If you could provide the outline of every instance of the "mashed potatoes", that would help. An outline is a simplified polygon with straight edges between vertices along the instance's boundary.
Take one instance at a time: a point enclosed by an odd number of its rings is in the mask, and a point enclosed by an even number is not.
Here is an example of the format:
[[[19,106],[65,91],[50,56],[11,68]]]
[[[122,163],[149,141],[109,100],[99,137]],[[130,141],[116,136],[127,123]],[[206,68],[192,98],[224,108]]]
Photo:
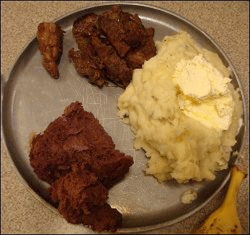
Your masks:
[[[139,149],[144,149],[149,159],[146,174],[153,175],[160,181],[175,179],[179,184],[191,180],[200,181],[204,179],[213,180],[215,176],[215,171],[226,169],[232,146],[236,143],[235,138],[239,125],[239,120],[242,114],[242,105],[239,96],[238,91],[234,90],[229,78],[230,73],[216,54],[199,47],[187,32],[181,32],[175,35],[165,37],[162,42],[157,42],[157,55],[144,63],[143,67],[134,71],[132,81],[118,100],[119,115],[131,128],[135,135],[134,148]],[[204,60],[207,65],[195,66],[198,68],[184,73],[179,71],[183,64],[193,63],[198,58]],[[195,73],[199,77],[210,80],[211,89],[202,91],[194,88],[199,83],[194,78]],[[210,68],[210,72],[224,79],[220,80],[213,79],[204,72],[206,67]],[[190,79],[190,84],[185,84],[185,79]]]

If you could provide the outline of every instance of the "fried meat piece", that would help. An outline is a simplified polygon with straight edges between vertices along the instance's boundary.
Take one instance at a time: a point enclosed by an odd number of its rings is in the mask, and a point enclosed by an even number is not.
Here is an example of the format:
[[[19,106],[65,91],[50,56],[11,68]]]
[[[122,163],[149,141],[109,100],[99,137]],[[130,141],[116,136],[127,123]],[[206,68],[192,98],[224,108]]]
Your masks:
[[[120,57],[124,57],[127,53],[131,47],[135,47],[141,44],[145,36],[145,29],[140,19],[137,14],[133,15],[127,12],[123,12],[120,6],[113,6],[110,11],[107,11],[101,14],[98,20],[100,27],[110,42],[114,47],[117,51],[117,52]]]
[[[78,18],[77,19],[73,25],[72,32],[75,38],[78,45],[78,48],[83,52],[85,52],[87,46],[93,55],[95,53],[92,48],[91,46],[90,39],[93,36],[100,36],[101,33],[99,28],[98,21],[99,16],[94,13],[90,13]]]
[[[102,87],[107,83],[105,76],[103,72],[100,68],[102,63],[98,57],[93,55],[90,51],[90,47],[85,47],[85,51],[75,50],[73,48],[69,51],[68,56],[73,63],[77,72],[82,76],[84,76],[89,79],[89,82],[96,85],[101,88]]]
[[[141,68],[144,62],[148,60],[152,57],[156,55],[156,49],[155,44],[153,40],[154,33],[154,29],[152,28],[147,28],[146,31],[146,36],[141,45],[133,49],[132,49],[127,53],[126,58],[127,64],[134,69],[139,68]]]
[[[137,14],[131,14],[127,12],[123,12],[120,6],[113,6],[110,10],[98,15],[94,13],[89,13],[76,19],[73,25],[72,32],[78,45],[79,51],[70,50],[69,57],[73,62],[78,73],[83,76],[87,77],[92,84],[97,84],[100,88],[108,83],[103,82],[109,80],[124,89],[129,84],[132,78],[133,69],[137,68],[141,68],[142,64],[156,54],[156,48],[153,40],[154,32],[154,28],[145,28]]]
[[[61,57],[63,49],[63,34],[64,32],[58,24],[54,23],[51,23],[43,22],[38,25],[37,38],[39,46],[39,49],[43,57],[42,64],[44,68],[45,68],[52,78],[57,79],[59,78],[58,64],[59,64]]]
[[[105,12],[101,15],[100,16],[98,21],[100,26],[100,27],[111,43],[115,48],[116,49],[119,56],[124,57],[130,48],[130,46],[124,41],[125,35],[126,37],[126,32],[121,22],[119,21],[120,17],[120,12],[122,11],[116,11],[114,7],[113,7],[111,13],[110,11],[106,12]]]
[[[105,66],[103,70],[105,71],[105,73],[109,80],[110,80],[119,86],[123,88],[124,88],[130,83],[132,76],[132,69],[127,66],[126,61],[119,57],[116,52],[114,48],[110,45],[108,45],[102,42],[100,38],[96,37],[92,37],[92,44],[99,57],[102,61]]]
[[[73,48],[70,50],[68,55],[70,59],[74,64],[76,70],[80,75],[88,78],[90,83],[97,85],[99,87],[103,87],[107,82],[104,74],[102,70],[104,66],[101,60],[98,56],[91,43],[91,37],[95,35],[95,36],[99,36],[100,34],[99,28],[97,23],[98,17],[95,13],[90,13],[82,17],[79,17],[73,24],[72,32],[75,38],[78,45],[79,50],[75,51]]]

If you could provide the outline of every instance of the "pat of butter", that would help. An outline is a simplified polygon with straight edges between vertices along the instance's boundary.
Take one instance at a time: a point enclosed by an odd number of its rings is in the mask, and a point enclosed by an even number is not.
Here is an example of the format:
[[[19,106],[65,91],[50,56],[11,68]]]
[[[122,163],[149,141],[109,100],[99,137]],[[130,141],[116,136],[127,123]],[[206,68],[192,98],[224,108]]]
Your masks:
[[[180,93],[178,97],[179,107],[187,116],[199,121],[208,127],[220,130],[227,130],[231,123],[234,106],[234,102],[228,86],[228,84],[232,80],[224,76],[210,63],[200,54],[189,60],[182,60],[177,63],[175,71],[173,75],[173,81],[179,89]]]

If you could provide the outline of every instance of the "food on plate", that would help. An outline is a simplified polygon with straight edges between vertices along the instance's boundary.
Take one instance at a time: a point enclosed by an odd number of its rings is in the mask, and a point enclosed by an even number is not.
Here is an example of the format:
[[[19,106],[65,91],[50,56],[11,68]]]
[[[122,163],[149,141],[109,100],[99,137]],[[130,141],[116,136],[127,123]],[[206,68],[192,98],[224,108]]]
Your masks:
[[[49,22],[43,22],[38,25],[37,36],[37,38],[39,46],[39,49],[43,58],[42,60],[42,64],[43,66],[50,75],[52,78],[57,79],[59,78],[59,74],[58,65],[60,61],[63,50],[63,36],[64,32],[58,24]]]
[[[90,171],[80,167],[76,163],[72,167],[72,171],[65,175],[61,177],[53,183],[50,189],[51,195],[54,202],[59,204],[58,210],[64,217],[69,223],[77,224],[82,223],[91,226],[93,230],[98,231],[106,231],[104,230],[115,231],[119,227],[121,227],[122,221],[122,217],[121,213],[117,210],[110,207],[110,205],[106,202],[108,198],[108,189],[101,183],[96,174]]]
[[[182,31],[174,35],[167,36],[160,42],[156,42],[157,54],[143,64],[142,68],[134,70],[132,81],[118,99],[118,114],[131,128],[135,135],[134,145],[135,149],[144,149],[149,159],[146,174],[155,176],[160,182],[165,180],[174,179],[181,184],[190,181],[214,180],[216,171],[227,169],[232,147],[236,142],[235,137],[239,129],[242,112],[242,104],[238,89],[236,91],[230,81],[230,69],[224,66],[218,55],[199,46],[187,32]]]
[[[152,39],[154,35],[154,29],[152,28],[147,28],[146,30],[144,42],[142,46],[134,48],[134,49],[129,51],[126,56],[126,61],[128,65],[134,69],[137,68],[141,68],[144,62],[148,60],[153,56],[155,55],[156,51],[155,44],[153,40]]]
[[[121,214],[116,209],[112,209],[107,203],[108,193],[108,189],[123,178],[133,163],[133,158],[115,149],[115,145],[112,139],[100,124],[93,114],[84,110],[80,102],[74,102],[65,108],[64,114],[50,123],[43,133],[38,134],[33,138],[29,157],[30,163],[38,177],[42,180],[48,182],[51,186],[50,190],[52,200],[58,205],[58,209],[68,222],[73,223],[82,223],[90,226],[95,230],[115,230],[121,226]]]
[[[246,175],[244,172],[235,165],[231,169],[231,177],[229,187],[225,198],[221,206],[210,215],[203,223],[200,228],[195,231],[195,234],[242,234],[242,228],[237,209],[237,194],[239,190],[241,184]]]
[[[194,189],[192,188],[184,192],[181,196],[181,202],[184,204],[189,204],[193,202],[197,197],[198,195],[197,196],[197,191]]]
[[[108,79],[120,87],[124,88],[128,85],[132,78],[133,68],[140,68],[144,62],[154,56],[156,52],[155,44],[153,40],[154,32],[154,28],[145,28],[137,14],[131,14],[127,12],[123,12],[120,6],[114,6],[109,10],[98,15],[94,13],[89,13],[76,19],[73,25],[72,32],[76,41],[78,46],[78,50],[70,49],[68,56],[73,63],[77,72],[82,76],[87,77],[91,83],[101,87],[107,84]]]
[[[132,69],[128,67],[126,61],[119,57],[113,47],[104,43],[97,37],[92,37],[92,44],[96,51],[99,57],[102,61],[104,65],[105,72],[107,77],[116,84],[121,87],[126,87],[129,83],[132,77]]]
[[[73,47],[69,52],[68,55],[71,60],[74,64],[76,70],[80,75],[88,78],[90,83],[95,84],[100,87],[107,83],[104,72],[102,70],[104,66],[101,60],[98,56],[91,43],[90,39],[90,35],[97,36],[101,34],[97,23],[98,17],[95,13],[90,13],[78,18],[74,22],[72,30],[73,35],[77,43],[79,50],[75,50]]]
[[[156,50],[155,45],[153,40],[154,32],[154,28],[145,28],[142,23],[138,15],[139,14],[131,14],[127,12],[122,11],[121,6],[113,6],[112,9],[101,14],[98,20],[100,28],[107,38],[108,40],[116,50],[118,54],[121,58],[125,57],[127,61],[127,55],[128,53],[137,57],[139,62],[135,65],[131,63],[132,67],[135,68],[136,66],[141,67],[145,60],[147,60],[155,55]],[[140,55],[137,55],[138,51],[142,51]]]
[[[79,50],[75,50],[73,47],[69,52],[68,55],[72,62],[74,63],[76,71],[82,76],[84,76],[88,77],[90,83],[97,85],[99,87],[103,87],[107,82],[103,73],[99,68],[98,64],[97,63],[99,60],[97,56],[94,57],[98,60],[96,61],[93,57],[93,55],[87,51],[83,52]]]

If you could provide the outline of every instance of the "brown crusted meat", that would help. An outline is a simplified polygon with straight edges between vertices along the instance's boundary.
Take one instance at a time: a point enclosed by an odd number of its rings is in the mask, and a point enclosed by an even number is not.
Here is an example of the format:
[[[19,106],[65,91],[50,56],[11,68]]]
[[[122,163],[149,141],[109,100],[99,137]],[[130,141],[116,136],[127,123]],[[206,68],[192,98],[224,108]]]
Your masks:
[[[110,42],[114,47],[117,51],[120,57],[124,57],[131,47],[135,47],[141,44],[145,37],[145,29],[140,19],[137,14],[133,15],[127,12],[123,12],[120,6],[113,6],[110,11],[107,11],[101,14],[98,21],[101,29],[107,37]]]
[[[90,38],[93,36],[100,36],[101,33],[99,28],[98,21],[99,16],[94,13],[90,13],[80,17],[75,21],[73,25],[72,32],[75,38],[78,45],[78,47],[81,51],[85,52],[86,47],[90,47],[91,50]],[[92,53],[94,53],[93,50]]]
[[[88,78],[90,83],[95,84],[99,87],[103,87],[107,82],[103,73],[102,68],[104,67],[102,61],[98,56],[91,43],[91,37],[95,35],[96,36],[100,35],[99,27],[97,23],[98,17],[95,13],[90,13],[82,17],[79,17],[73,24],[72,32],[75,38],[78,45],[79,50],[75,51],[73,48],[70,50],[68,55],[70,59],[74,64],[76,70],[80,75]]]
[[[98,15],[91,13],[87,14],[76,19],[73,26],[72,32],[75,38],[80,51],[74,51],[72,48],[69,53],[69,57],[73,62],[79,74],[88,78],[90,82],[99,86],[100,87],[107,84],[103,80],[109,80],[121,87],[124,88],[128,85],[132,78],[132,73],[134,68],[141,68],[142,64],[156,54],[156,50],[153,39],[154,33],[153,28],[145,28],[137,14],[131,14],[127,12],[123,12],[120,6],[113,6],[110,10]]]
[[[88,50],[89,46],[88,48],[87,46],[85,52],[78,50],[77,51],[72,48],[69,52],[68,56],[69,56],[70,59],[74,64],[76,71],[82,76],[84,76],[88,78],[90,83],[97,85],[99,87],[103,87],[107,82],[105,78],[105,76],[103,72],[100,68],[101,67],[101,63],[98,57],[91,54]]]
[[[38,25],[37,37],[39,46],[39,49],[43,57],[42,64],[52,78],[57,79],[59,78],[58,64],[59,64],[62,53],[63,48],[62,44],[63,40],[63,34],[64,32],[58,24],[52,23],[43,22]]]
[[[76,165],[72,166],[72,171],[59,179],[51,186],[50,190],[51,196],[54,202],[58,203],[58,209],[59,211],[69,223],[77,224],[78,223],[82,223],[86,225],[91,226],[93,230],[99,231],[103,231],[108,230],[114,231],[121,226],[122,216],[116,209],[112,209],[106,202],[108,195],[108,191],[100,182],[95,174],[87,170],[83,171]]]
[[[110,207],[107,203],[108,193],[108,189],[124,177],[133,163],[132,157],[126,155],[115,149],[115,146],[111,138],[105,131],[93,114],[84,110],[80,102],[74,102],[65,108],[63,115],[51,122],[44,132],[35,136],[32,142],[30,154],[30,163],[39,178],[51,184],[50,191],[51,199],[58,207],[59,211],[69,223],[80,223],[91,226],[93,230],[100,231],[108,230],[114,231],[121,226],[122,216],[119,211]]]
[[[132,69],[127,66],[126,61],[120,58],[117,54],[115,50],[111,45],[107,45],[101,41],[98,37],[92,37],[92,44],[98,55],[101,59],[105,66],[104,71],[108,78],[116,84],[121,87],[126,87],[129,83],[132,77]]]
[[[141,45],[129,51],[126,56],[126,60],[128,65],[134,69],[137,68],[141,68],[144,62],[148,60],[152,57],[156,55],[156,49],[155,44],[153,40],[154,33],[154,29],[153,28],[149,28],[147,29],[146,30],[146,35]]]

